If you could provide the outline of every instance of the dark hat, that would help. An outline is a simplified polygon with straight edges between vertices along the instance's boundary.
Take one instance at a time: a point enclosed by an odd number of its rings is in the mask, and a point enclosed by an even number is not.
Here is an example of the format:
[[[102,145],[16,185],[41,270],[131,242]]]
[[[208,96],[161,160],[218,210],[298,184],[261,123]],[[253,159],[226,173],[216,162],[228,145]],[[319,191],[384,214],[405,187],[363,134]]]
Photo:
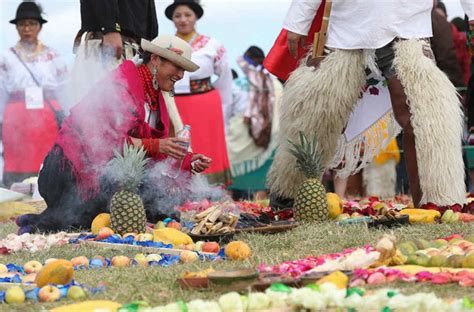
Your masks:
[[[203,16],[204,12],[202,7],[199,3],[199,0],[174,0],[174,3],[168,6],[165,11],[165,14],[168,19],[172,20],[172,16],[177,6],[182,5],[186,5],[190,7],[193,10],[199,20]]]
[[[47,21],[43,19],[41,15],[41,11],[38,5],[34,2],[29,1],[27,2],[23,2],[18,6],[15,19],[11,20],[10,23],[15,24],[20,20],[29,19],[33,19],[37,20],[42,24],[46,23]]]

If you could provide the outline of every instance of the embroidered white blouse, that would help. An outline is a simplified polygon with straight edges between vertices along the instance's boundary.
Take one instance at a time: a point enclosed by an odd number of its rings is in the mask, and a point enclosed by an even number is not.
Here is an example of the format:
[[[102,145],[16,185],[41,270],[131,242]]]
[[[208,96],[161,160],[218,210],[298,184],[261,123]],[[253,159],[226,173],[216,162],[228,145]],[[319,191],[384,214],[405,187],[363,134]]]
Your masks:
[[[407,39],[432,37],[431,12],[433,5],[433,0],[333,0],[329,24],[328,36],[326,45],[331,48],[348,49],[377,49],[386,45],[397,37]],[[307,35],[314,17],[323,0],[293,0],[283,24],[283,28],[302,35]],[[470,20],[474,20],[474,0],[460,0],[463,7]]]
[[[224,117],[224,125],[227,125],[229,119],[232,113],[232,74],[227,54],[223,45],[213,38],[201,35],[199,35],[190,42],[193,49],[192,60],[201,67],[195,72],[185,72],[183,78],[175,83],[175,92],[177,95],[190,93],[190,81],[194,80],[198,80],[215,76],[219,77],[216,82],[213,84],[215,88],[219,90],[222,100],[222,106]]]
[[[65,63],[56,51],[44,45],[43,50],[36,55],[31,56],[27,54],[19,53],[27,66],[29,67],[44,90],[55,91],[65,83],[67,72],[67,67]],[[9,98],[9,94],[19,92],[24,92],[25,88],[37,86],[30,74],[18,59],[16,55],[9,48],[0,58],[0,120],[3,120],[3,114],[4,108]]]

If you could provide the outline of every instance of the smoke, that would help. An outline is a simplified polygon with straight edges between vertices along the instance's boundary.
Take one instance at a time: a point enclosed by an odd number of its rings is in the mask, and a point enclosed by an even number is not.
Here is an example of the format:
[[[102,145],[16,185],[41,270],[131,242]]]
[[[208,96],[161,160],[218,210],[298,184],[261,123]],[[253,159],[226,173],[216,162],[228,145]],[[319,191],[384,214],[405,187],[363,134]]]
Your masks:
[[[209,185],[205,176],[201,175],[192,175],[188,172],[181,172],[179,176],[175,179],[169,177],[164,174],[171,167],[167,161],[162,161],[154,164],[147,173],[141,193],[141,196],[147,209],[149,221],[154,222],[164,217],[170,216],[176,218],[180,215],[175,208],[182,205],[187,201],[199,201],[206,199],[213,201],[224,200],[230,200],[230,198],[222,187]]]

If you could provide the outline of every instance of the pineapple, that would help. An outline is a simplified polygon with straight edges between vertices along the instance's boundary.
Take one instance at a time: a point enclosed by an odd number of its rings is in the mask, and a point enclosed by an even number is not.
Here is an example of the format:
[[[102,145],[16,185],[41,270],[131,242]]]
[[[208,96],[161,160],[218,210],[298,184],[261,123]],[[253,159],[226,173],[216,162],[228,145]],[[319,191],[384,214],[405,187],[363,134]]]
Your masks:
[[[302,171],[306,179],[298,189],[294,204],[295,215],[295,219],[301,221],[323,221],[328,220],[328,208],[325,189],[320,180],[323,170],[321,163],[322,159],[322,155],[318,150],[318,144],[315,136],[312,142],[309,141],[302,131],[300,133],[300,141],[299,145],[289,140],[290,147],[289,151],[296,159],[297,168]]]
[[[108,164],[108,172],[112,172],[120,190],[114,194],[111,200],[110,207],[110,214],[111,228],[117,233],[122,235],[128,233],[144,233],[146,229],[146,216],[143,202],[137,193],[144,177],[145,167],[149,159],[145,157],[147,153],[141,148],[130,146],[125,142],[123,149],[123,155],[116,151],[114,152],[115,156]]]

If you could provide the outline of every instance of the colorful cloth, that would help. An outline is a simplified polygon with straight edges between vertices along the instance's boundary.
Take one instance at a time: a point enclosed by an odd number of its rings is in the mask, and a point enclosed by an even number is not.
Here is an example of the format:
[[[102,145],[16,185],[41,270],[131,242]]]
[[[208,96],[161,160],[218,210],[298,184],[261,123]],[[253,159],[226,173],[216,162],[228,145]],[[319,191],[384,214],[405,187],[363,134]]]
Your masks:
[[[275,102],[275,92],[272,79],[268,71],[261,66],[256,66],[248,61],[243,57],[238,57],[237,62],[246,76],[249,87],[249,101],[244,116],[249,120],[250,133],[255,142],[255,145],[267,148],[270,141],[273,113]]]
[[[168,136],[170,123],[168,112],[163,95],[159,93],[159,101],[160,116],[163,128],[159,130],[149,125],[145,120],[145,101],[143,84],[139,78],[138,71],[134,63],[130,61],[126,61],[107,77],[98,84],[102,86],[93,90],[78,104],[71,110],[71,114],[65,120],[61,129],[56,143],[61,147],[66,158],[71,162],[78,184],[79,191],[85,196],[95,194],[99,189],[99,179],[107,162],[112,159],[114,150],[120,148],[129,136],[144,139],[160,139]],[[160,160],[167,157],[163,153],[154,158]]]
[[[324,11],[324,6],[325,0],[323,0],[322,4],[316,13],[313,19],[306,38],[305,47],[298,46],[298,55],[296,59],[291,56],[288,49],[288,30],[284,29],[281,31],[273,46],[266,57],[263,64],[266,69],[280,79],[286,81],[291,73],[296,69],[302,57],[307,54],[314,41],[314,34],[320,30]]]
[[[248,190],[254,191],[266,189],[266,176],[273,160],[274,153],[277,145],[277,138],[279,134],[279,102],[283,88],[281,83],[277,80],[273,80],[275,95],[275,103],[272,120],[271,137],[269,147],[265,149],[256,145],[249,133],[248,126],[244,121],[244,117],[243,113],[235,115],[230,121],[229,129],[226,135],[227,146],[232,173],[233,183],[230,187],[231,189]],[[239,83],[244,93],[248,84],[242,78]]]

